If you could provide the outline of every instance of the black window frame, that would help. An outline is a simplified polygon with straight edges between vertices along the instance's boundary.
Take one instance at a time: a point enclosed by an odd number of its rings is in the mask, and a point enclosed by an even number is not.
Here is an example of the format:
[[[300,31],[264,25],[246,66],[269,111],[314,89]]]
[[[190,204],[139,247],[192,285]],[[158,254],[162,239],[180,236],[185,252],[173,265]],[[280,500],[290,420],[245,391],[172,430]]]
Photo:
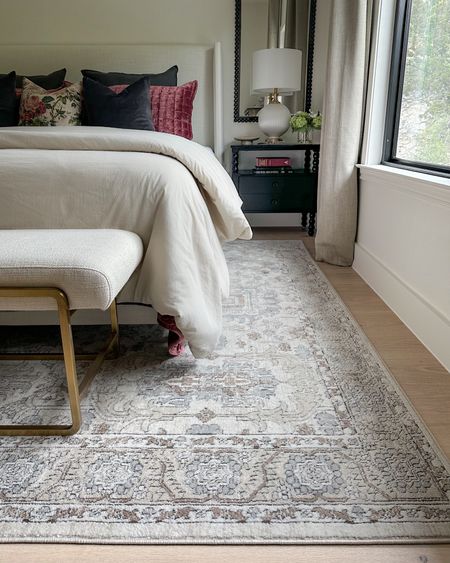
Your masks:
[[[439,165],[402,159],[395,156],[397,147],[400,116],[408,42],[411,11],[413,0],[397,0],[392,47],[392,51],[388,92],[384,138],[382,164],[389,166],[440,176],[450,177],[450,166]]]

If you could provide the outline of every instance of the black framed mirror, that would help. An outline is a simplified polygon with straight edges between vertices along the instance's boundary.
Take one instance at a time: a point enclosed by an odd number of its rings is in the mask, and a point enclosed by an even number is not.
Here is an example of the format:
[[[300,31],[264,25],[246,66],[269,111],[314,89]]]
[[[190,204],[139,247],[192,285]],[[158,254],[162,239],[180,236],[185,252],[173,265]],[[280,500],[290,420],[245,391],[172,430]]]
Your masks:
[[[255,50],[271,47],[288,47],[300,49],[303,53],[302,70],[302,90],[284,101],[291,111],[309,110],[311,106],[313,68],[316,10],[316,0],[235,0],[235,49],[234,72],[234,122],[257,122],[257,113],[262,106],[262,98],[251,91],[251,67],[252,55]]]

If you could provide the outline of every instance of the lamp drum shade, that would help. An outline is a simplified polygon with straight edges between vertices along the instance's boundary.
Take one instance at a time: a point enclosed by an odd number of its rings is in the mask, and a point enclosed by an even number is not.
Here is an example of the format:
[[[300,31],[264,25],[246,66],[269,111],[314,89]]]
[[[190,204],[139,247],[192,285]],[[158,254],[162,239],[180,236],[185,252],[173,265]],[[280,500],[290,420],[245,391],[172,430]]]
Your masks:
[[[265,93],[270,92],[277,88],[280,94],[301,90],[301,77],[302,51],[296,49],[280,48],[272,48],[260,50],[253,52],[252,79],[253,91],[257,93]]]

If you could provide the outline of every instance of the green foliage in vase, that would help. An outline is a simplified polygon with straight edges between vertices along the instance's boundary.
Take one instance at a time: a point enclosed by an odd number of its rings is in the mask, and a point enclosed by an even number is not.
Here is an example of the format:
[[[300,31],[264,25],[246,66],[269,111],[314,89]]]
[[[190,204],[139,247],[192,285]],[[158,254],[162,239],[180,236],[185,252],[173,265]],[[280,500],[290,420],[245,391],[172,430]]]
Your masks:
[[[297,112],[291,116],[290,121],[291,130],[294,132],[307,132],[312,129],[320,130],[322,122],[322,115],[318,112],[313,112],[311,109],[309,112],[301,111]]]
[[[316,114],[312,116],[312,125],[313,129],[320,130],[322,125],[322,116],[319,111]]]

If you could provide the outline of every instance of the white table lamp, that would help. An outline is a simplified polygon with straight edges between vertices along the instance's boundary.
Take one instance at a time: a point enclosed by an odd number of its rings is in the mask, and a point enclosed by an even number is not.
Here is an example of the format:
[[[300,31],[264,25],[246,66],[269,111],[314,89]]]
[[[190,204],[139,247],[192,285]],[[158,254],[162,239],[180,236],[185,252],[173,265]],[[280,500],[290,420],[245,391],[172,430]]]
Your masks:
[[[261,129],[267,136],[267,143],[277,143],[281,141],[280,136],[289,129],[290,112],[288,108],[278,100],[278,96],[290,94],[301,89],[301,78],[302,52],[296,49],[280,48],[272,48],[255,51],[253,57],[252,85],[254,93],[270,94],[270,101],[258,112],[258,122]]]

